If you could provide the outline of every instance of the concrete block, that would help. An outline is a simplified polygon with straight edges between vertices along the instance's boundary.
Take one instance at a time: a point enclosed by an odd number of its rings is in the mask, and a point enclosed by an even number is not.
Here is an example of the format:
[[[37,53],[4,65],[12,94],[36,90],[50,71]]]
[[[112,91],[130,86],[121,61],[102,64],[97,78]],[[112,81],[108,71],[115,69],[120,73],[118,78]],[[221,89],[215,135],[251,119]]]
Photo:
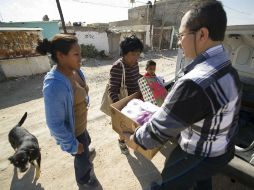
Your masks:
[[[6,77],[1,67],[1,64],[0,66],[0,82],[6,80]]]
[[[27,76],[44,73],[50,70],[50,61],[48,57],[49,56],[36,56],[38,57],[34,57],[20,58],[12,59],[0,60],[0,65],[4,74],[6,78],[16,77]]]

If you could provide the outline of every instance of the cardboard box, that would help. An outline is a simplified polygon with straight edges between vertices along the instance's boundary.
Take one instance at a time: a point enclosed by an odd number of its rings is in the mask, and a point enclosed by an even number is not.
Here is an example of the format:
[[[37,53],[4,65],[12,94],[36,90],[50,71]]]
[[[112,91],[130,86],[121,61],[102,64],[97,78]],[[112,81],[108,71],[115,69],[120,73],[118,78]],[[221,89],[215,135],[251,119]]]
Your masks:
[[[142,97],[141,93],[139,93],[137,92],[115,103],[111,104],[111,114],[113,130],[114,130],[120,135],[122,135],[123,132],[129,132],[134,133],[135,129],[140,125],[135,121],[124,115],[121,111],[127,104],[130,100],[135,99],[133,98],[139,99]],[[156,148],[148,150],[144,150],[143,148],[139,146],[136,151],[140,153],[148,159],[152,159],[155,154],[160,150],[160,148]]]

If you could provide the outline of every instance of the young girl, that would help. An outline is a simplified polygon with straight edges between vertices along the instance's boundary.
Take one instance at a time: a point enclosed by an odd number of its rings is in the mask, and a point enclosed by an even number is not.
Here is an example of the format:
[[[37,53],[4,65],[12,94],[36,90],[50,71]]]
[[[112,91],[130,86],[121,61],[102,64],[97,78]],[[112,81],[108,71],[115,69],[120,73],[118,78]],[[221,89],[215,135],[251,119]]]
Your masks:
[[[155,73],[156,69],[156,62],[152,60],[148,60],[146,64],[146,69],[145,67],[146,71],[146,74],[145,72],[144,77],[156,77],[157,81],[163,86],[164,80],[162,77],[158,76],[157,77]]]
[[[119,99],[119,92],[120,90],[123,71],[122,65],[124,66],[125,74],[125,85],[127,86],[128,94],[129,95],[130,95],[136,92],[140,91],[138,83],[138,79],[142,77],[139,72],[138,60],[140,56],[140,54],[143,50],[143,45],[141,41],[135,36],[133,34],[133,36],[125,38],[120,44],[121,54],[122,57],[115,62],[112,67],[110,71],[109,88],[109,95],[113,102],[117,102]],[[119,140],[118,141],[120,149],[123,154],[128,154],[129,152],[127,147],[123,138],[119,136]]]
[[[88,92],[89,89],[86,83],[85,78],[80,69],[81,57],[80,47],[76,37],[71,35],[57,34],[51,42],[46,39],[38,43],[37,51],[43,54],[50,53],[52,60],[57,63],[45,77],[43,85],[43,91],[45,106],[46,119],[51,135],[55,138],[58,145],[60,145],[61,149],[75,156],[74,163],[75,173],[77,184],[81,186],[94,186],[96,183],[96,179],[93,173],[93,166],[89,158],[89,145],[91,141],[90,137],[86,128],[87,126],[87,108],[89,103]]]
[[[146,66],[145,70],[146,68],[146,74],[145,72],[144,76],[157,76],[155,75],[156,67],[156,62],[152,61],[154,60],[150,60],[148,61],[147,61]]]

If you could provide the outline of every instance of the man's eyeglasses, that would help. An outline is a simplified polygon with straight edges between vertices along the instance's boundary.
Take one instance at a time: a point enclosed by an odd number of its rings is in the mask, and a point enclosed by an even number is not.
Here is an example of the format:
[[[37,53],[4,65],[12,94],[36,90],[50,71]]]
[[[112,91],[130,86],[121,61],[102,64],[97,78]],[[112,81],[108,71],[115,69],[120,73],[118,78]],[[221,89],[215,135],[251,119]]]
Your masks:
[[[176,35],[179,41],[180,40],[181,40],[183,36],[197,33],[193,31],[190,32],[182,33],[180,33],[176,34]]]

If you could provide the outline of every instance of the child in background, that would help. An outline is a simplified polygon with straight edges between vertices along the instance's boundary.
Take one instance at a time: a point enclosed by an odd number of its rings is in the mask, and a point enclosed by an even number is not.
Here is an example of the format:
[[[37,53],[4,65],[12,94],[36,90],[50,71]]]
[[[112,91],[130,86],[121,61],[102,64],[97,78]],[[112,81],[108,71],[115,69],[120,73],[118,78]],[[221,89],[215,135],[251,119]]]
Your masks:
[[[163,85],[164,81],[164,79],[162,77],[156,76],[155,72],[156,70],[156,62],[152,60],[150,60],[148,61],[147,62],[145,70],[146,68],[146,74],[145,72],[144,77],[156,77],[156,78],[161,85]]]
[[[147,61],[146,67],[145,70],[146,68],[146,73],[144,74],[145,78],[147,76],[151,76],[149,77],[153,76],[157,76],[155,75],[156,67],[156,62],[152,61],[154,60],[151,60]]]

